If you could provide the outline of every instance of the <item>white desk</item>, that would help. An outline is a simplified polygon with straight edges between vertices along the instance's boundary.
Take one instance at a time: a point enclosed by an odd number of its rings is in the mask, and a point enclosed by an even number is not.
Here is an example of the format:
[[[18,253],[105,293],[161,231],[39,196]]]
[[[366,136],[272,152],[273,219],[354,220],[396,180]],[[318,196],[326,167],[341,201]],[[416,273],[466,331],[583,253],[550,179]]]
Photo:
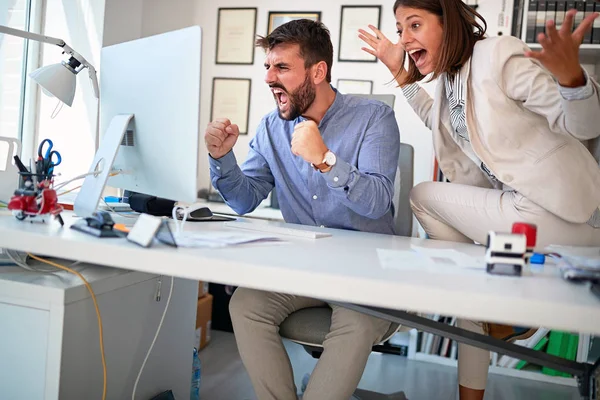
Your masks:
[[[215,249],[176,249],[161,245],[145,249],[121,239],[99,239],[67,228],[73,219],[65,213],[66,227],[62,228],[56,223],[38,224],[18,221],[4,212],[0,216],[0,247],[26,251],[49,256],[65,256],[82,261],[132,270],[280,292],[386,308],[452,315],[465,318],[507,323],[522,326],[538,326],[600,335],[600,302],[584,287],[568,283],[560,279],[554,268],[546,267],[543,273],[518,278],[493,276],[484,272],[465,275],[436,274],[415,270],[410,272],[381,268],[376,249],[407,250],[413,245],[455,249],[473,255],[483,255],[483,248],[478,246],[410,238],[327,229],[333,237],[317,239],[288,238],[288,244],[261,244]],[[186,223],[186,229],[219,231],[227,228],[221,223]],[[253,223],[276,223],[253,220]]]

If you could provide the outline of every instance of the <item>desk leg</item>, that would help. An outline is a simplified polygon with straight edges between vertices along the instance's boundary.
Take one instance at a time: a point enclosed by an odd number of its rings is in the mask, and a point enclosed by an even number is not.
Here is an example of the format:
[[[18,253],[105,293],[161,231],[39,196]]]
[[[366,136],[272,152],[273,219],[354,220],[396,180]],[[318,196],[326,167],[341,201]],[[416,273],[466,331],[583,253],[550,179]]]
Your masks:
[[[483,335],[435,321],[403,311],[336,302],[328,300],[328,303],[336,304],[340,306],[423,331],[446,337],[459,342],[513,357],[538,365],[544,366],[571,374],[577,378],[580,394],[584,400],[599,400],[596,396],[596,385],[600,364],[600,358],[595,364],[579,363],[528,348],[509,343],[489,336]]]

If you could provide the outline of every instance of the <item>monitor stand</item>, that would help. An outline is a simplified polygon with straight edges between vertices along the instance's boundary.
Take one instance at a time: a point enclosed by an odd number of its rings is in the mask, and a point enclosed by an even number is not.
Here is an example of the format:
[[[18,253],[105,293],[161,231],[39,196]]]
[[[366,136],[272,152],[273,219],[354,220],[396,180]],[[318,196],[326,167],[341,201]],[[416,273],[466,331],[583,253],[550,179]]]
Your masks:
[[[77,216],[84,217],[89,217],[97,210],[99,202],[112,169],[113,164],[127,128],[133,123],[134,114],[121,114],[113,117],[101,142],[90,168],[89,173],[94,173],[86,176],[80,191],[77,196],[74,205],[74,211]]]

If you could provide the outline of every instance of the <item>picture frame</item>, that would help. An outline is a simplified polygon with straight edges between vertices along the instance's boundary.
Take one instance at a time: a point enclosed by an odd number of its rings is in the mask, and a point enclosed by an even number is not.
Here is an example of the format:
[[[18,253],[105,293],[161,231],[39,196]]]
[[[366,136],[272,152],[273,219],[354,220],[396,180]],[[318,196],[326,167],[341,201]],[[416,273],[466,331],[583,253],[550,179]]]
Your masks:
[[[373,86],[373,81],[369,80],[345,79],[338,79],[336,89],[340,92],[344,94],[372,94]]]
[[[271,33],[274,29],[283,24],[293,20],[302,19],[309,19],[315,21],[321,21],[321,11],[269,11],[268,18],[268,24],[267,35]]]
[[[381,17],[381,6],[363,5],[341,5],[340,33],[339,38],[338,61],[343,62],[377,62],[376,57],[361,50],[365,45],[358,36],[358,29],[368,29],[368,25],[373,25],[380,29]]]
[[[255,44],[257,13],[257,8],[218,8],[217,39],[215,60],[216,64],[254,65]]]
[[[251,79],[241,78],[214,77],[212,85],[211,116],[211,122],[218,118],[228,118],[232,123],[238,125],[240,135],[244,135],[248,134],[249,115],[250,107]]]

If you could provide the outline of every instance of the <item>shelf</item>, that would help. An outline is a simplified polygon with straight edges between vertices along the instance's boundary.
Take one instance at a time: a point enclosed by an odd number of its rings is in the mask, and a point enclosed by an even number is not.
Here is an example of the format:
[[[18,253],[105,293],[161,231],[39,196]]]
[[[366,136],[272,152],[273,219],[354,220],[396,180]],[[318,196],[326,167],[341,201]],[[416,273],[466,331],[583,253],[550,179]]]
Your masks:
[[[546,375],[540,372],[520,370],[509,368],[500,367],[494,366],[490,366],[489,371],[491,373],[519,378],[528,379],[537,381],[563,385],[568,386],[577,387],[577,382],[575,378],[558,377]]]
[[[489,371],[491,373],[500,375],[532,380],[536,381],[562,385],[566,386],[577,387],[576,379],[572,378],[550,376],[539,372],[500,367],[494,366],[490,366]],[[426,354],[418,352],[415,355],[414,360],[419,361],[423,361],[453,367],[457,367],[457,360],[430,354]]]
[[[595,64],[600,63],[600,44],[582,44],[580,47],[580,59],[581,63],[586,64]],[[538,50],[543,47],[538,43],[526,43],[532,50]]]

